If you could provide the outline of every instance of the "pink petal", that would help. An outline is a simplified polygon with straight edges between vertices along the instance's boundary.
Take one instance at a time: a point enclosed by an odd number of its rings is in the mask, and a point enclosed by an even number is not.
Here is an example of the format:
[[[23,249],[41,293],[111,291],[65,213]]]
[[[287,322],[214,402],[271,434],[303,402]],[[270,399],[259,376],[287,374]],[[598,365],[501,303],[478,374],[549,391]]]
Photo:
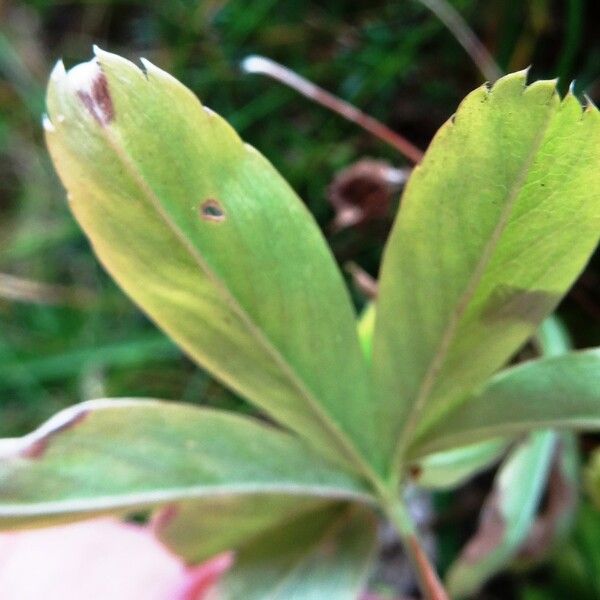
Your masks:
[[[0,534],[0,597],[4,600],[121,600],[200,600],[206,591],[229,565],[230,558],[226,555],[189,570],[178,557],[173,555],[156,540],[148,529],[138,525],[122,523],[113,518],[103,518],[57,527]]]
[[[173,596],[173,600],[202,600],[219,578],[233,563],[233,555],[230,553],[225,553],[195,567],[189,568],[185,579],[177,594]]]

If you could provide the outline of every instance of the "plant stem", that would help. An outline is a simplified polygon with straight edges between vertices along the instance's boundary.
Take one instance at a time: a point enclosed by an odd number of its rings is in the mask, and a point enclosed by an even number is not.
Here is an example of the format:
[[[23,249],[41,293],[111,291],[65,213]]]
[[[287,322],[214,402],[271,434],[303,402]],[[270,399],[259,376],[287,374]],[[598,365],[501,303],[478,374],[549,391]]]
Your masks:
[[[426,600],[449,600],[449,597],[434,568],[422,547],[414,524],[404,502],[401,498],[385,499],[383,508],[400,537],[406,552],[416,572],[421,591]]]
[[[249,56],[242,61],[242,70],[248,73],[258,73],[266,75],[295,90],[306,97],[338,114],[359,126],[397,150],[413,163],[419,163],[423,157],[423,152],[408,140],[379,121],[361,111],[353,105],[337,97],[291,70],[272,60],[261,56]]]

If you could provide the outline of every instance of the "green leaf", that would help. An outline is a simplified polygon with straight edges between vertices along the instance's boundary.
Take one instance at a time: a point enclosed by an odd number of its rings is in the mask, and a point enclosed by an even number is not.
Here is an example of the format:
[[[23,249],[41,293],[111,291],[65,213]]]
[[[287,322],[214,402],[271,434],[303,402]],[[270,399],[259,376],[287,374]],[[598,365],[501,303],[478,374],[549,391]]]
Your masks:
[[[471,596],[491,577],[514,561],[515,566],[522,568],[545,558],[559,541],[563,540],[573,521],[577,495],[577,461],[576,441],[571,433],[558,434],[550,430],[540,430],[529,435],[527,439],[511,451],[496,475],[493,489],[482,511],[479,529],[450,568],[447,577],[449,590],[454,597]],[[571,346],[567,331],[556,317],[551,316],[543,322],[534,340],[541,353],[547,357],[564,355]],[[539,505],[545,493],[544,507]]]
[[[428,455],[408,466],[407,472],[412,482],[421,487],[429,489],[440,490],[456,487],[463,484],[479,472],[489,467],[500,459],[507,449],[510,441],[501,439],[494,439],[453,449],[438,453]],[[374,329],[376,308],[374,303],[369,303],[361,314],[358,323],[359,336],[366,358],[370,360],[372,353],[372,341]]]
[[[153,529],[158,538],[177,555],[183,558],[190,564],[197,564],[223,551],[236,550],[250,539],[272,528],[285,525],[291,519],[320,507],[326,506],[332,502],[320,498],[289,495],[258,494],[254,495],[232,495],[211,497],[181,502],[167,506],[159,510],[153,519]]]
[[[332,456],[358,468],[364,455],[376,462],[379,451],[369,395],[367,369],[356,334],[353,309],[341,275],[313,218],[285,181],[258,151],[244,143],[222,118],[200,104],[197,98],[179,82],[145,60],[145,73],[128,60],[96,49],[96,58],[67,72],[60,62],[52,72],[47,98],[46,138],[55,166],[68,192],[71,208],[104,266],[117,282],[186,352],[213,375]]]
[[[496,437],[512,437],[535,429],[558,428],[591,431],[600,429],[600,348],[530,361],[503,371],[491,379],[466,402],[416,441],[409,451],[409,455],[416,457]]]
[[[494,439],[428,455],[410,465],[408,470],[415,484],[425,488],[434,489],[446,489],[456,487],[463,484],[478,473],[493,465],[505,453],[510,442],[503,439]]]
[[[551,315],[541,325],[533,340],[534,344],[538,346],[540,354],[546,357],[557,356],[567,353],[573,348],[571,340],[568,332],[561,320],[555,315]]]
[[[347,498],[369,502],[369,496],[360,480],[331,466],[295,437],[249,418],[194,406],[156,401],[114,400],[98,400],[77,405],[60,413],[34,432],[17,440],[5,441],[0,448],[0,525],[37,524],[53,520],[73,520],[94,514],[129,512],[184,500],[264,494],[322,498]]]
[[[521,571],[545,559],[558,549],[562,553],[565,539],[572,527],[577,506],[578,484],[577,442],[571,433],[557,434],[551,431],[531,433],[527,441],[515,448],[498,471],[492,492],[483,507],[479,529],[447,573],[448,590],[453,597],[471,596],[490,578],[511,563],[515,569]]]
[[[557,435],[557,442],[551,470],[547,477],[548,481],[539,512],[527,538],[520,548],[512,566],[517,570],[527,569],[538,565],[557,552],[562,552],[566,540],[573,528],[575,521],[579,503],[580,481],[579,473],[580,469],[579,446],[577,436],[571,432],[562,432]]]
[[[450,568],[446,576],[448,590],[452,598],[471,596],[493,575],[506,566],[515,555],[531,530],[542,495],[546,487],[547,479],[556,445],[556,434],[550,431],[532,433],[528,439],[517,446],[509,455],[500,468],[495,480],[494,487],[482,510],[479,529]]]
[[[363,589],[373,555],[376,539],[376,520],[369,510],[355,506],[337,506],[304,515],[257,538],[239,551],[233,568],[226,574],[217,590],[217,597],[223,600],[265,600],[312,600],[324,598],[331,600],[356,600]]]
[[[368,362],[370,362],[372,355],[372,345],[376,314],[376,307],[375,303],[371,302],[363,309],[357,324],[357,330],[362,349],[365,357]]]
[[[584,267],[600,236],[600,208],[597,191],[600,187],[600,113],[591,105],[584,110],[571,92],[561,102],[553,81],[539,81],[527,86],[525,71],[500,78],[491,89],[484,85],[467,96],[452,119],[440,129],[420,165],[413,172],[404,193],[399,214],[386,247],[381,272],[373,354],[374,378],[382,400],[381,427],[391,449],[401,437],[399,454],[405,449],[410,437],[423,432],[498,369],[532,335],[542,320],[550,313]]]

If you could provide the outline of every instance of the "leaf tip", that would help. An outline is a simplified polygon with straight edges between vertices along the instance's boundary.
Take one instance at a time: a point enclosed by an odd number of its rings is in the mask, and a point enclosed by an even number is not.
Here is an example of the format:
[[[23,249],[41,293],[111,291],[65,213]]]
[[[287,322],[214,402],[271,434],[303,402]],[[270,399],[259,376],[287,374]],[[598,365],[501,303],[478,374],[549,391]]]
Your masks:
[[[488,87],[488,94],[491,96],[504,96],[502,95],[513,96],[525,92],[527,88],[527,82],[530,70],[530,67],[505,75],[497,80],[491,87]]]
[[[174,87],[180,90],[185,90],[188,94],[194,98],[194,101],[199,102],[199,99],[186,87],[178,80],[169,73],[157,66],[149,60],[143,57],[140,57],[141,68],[138,69],[144,76],[147,81]]]
[[[497,80],[489,91],[489,94],[513,96],[520,94],[529,97],[539,94],[541,102],[552,102],[553,99],[559,100],[557,88],[558,78],[534,81],[529,84],[529,80],[531,65],[523,69],[506,75]]]
[[[524,68],[520,70],[513,73],[515,75],[519,77],[520,78],[522,78],[525,83],[526,84],[529,78],[531,71],[532,67],[531,63],[530,65],[528,65]]]
[[[100,125],[104,127],[114,120],[115,114],[113,102],[109,89],[108,81],[98,59],[95,58],[87,62],[78,65],[71,69],[67,74],[70,88],[84,105],[88,112],[96,121]]]
[[[533,82],[526,86],[524,93],[523,95],[536,103],[541,105],[560,104],[560,98],[557,87],[558,83],[558,78],[552,79],[541,79]]]
[[[144,57],[140,57],[139,60],[141,64],[141,69],[147,80],[148,78],[148,73],[154,69],[156,67],[149,60]]]
[[[593,113],[598,114],[598,107],[593,100],[588,94],[584,94],[585,105],[584,108],[584,114],[591,114]]]
[[[54,67],[51,72],[50,78],[51,82],[57,83],[63,80],[66,76],[66,71],[63,60],[59,59],[56,63]]]

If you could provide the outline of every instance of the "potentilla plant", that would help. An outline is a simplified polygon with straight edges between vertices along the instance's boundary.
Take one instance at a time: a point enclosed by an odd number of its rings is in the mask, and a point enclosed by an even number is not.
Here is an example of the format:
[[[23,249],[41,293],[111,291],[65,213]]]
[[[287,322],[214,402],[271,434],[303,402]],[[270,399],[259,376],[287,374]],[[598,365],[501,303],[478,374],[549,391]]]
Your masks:
[[[341,275],[317,225],[300,200],[271,164],[177,80],[143,59],[141,68],[118,56],[96,49],[94,59],[67,72],[59,62],[50,78],[44,124],[48,147],[74,213],[102,264],[123,289],[194,361],[266,414],[273,423],[196,406],[146,399],[92,400],[65,410],[25,438],[3,442],[0,466],[0,523],[7,528],[69,521],[99,514],[155,510],[154,527],[162,541],[192,563],[231,549],[237,554],[234,566],[218,585],[219,598],[292,598],[355,599],[360,595],[375,556],[377,520],[385,518],[394,526],[414,564],[425,597],[447,597],[423,550],[406,507],[405,492],[408,480],[452,483],[532,430],[543,428],[600,428],[600,349],[560,353],[502,369],[552,311],[581,271],[597,243],[600,230],[600,114],[591,104],[583,108],[572,92],[560,99],[553,80],[526,84],[526,72],[510,74],[469,94],[439,132],[410,178],[381,264],[379,295],[362,323],[363,344],[359,339],[355,314]],[[450,473],[435,459],[466,448],[478,458]]]

